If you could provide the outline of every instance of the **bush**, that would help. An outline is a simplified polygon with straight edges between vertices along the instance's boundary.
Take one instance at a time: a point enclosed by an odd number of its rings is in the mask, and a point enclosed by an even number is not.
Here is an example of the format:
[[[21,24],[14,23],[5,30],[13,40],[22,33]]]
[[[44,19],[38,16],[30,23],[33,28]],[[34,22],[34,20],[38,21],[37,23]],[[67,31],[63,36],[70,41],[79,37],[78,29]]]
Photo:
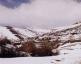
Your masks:
[[[59,45],[57,42],[54,43],[54,42],[51,42],[47,40],[45,40],[41,42],[29,41],[24,43],[24,44],[22,44],[22,46],[20,48],[17,49],[17,51],[25,52],[27,56],[52,56],[52,55],[55,55],[58,54],[58,50],[57,49]],[[53,49],[57,50],[56,52],[54,52],[52,51]],[[29,55],[27,55],[28,53]],[[35,45],[38,45],[38,46]],[[39,46],[39,47],[38,47]]]
[[[2,58],[7,57],[14,57],[18,56],[16,49],[16,48],[13,44],[13,42],[12,42],[6,38],[5,38],[1,40],[0,41],[0,57],[4,57]]]

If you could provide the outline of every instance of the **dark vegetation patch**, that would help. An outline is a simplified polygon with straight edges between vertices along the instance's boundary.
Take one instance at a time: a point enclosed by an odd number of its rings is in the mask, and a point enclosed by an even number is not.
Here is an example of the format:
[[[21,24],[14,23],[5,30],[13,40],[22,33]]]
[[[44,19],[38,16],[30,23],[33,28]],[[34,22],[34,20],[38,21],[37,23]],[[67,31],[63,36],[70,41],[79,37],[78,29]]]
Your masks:
[[[59,45],[58,42],[51,42],[47,40],[43,40],[42,42],[36,42],[32,40],[30,41],[23,42],[19,44],[15,44],[15,42],[12,42],[6,38],[5,38],[1,40],[0,41],[0,57],[4,58],[17,57],[29,57],[30,56],[37,57],[42,56],[40,57],[47,56],[58,55],[59,53],[59,51],[57,49]],[[51,50],[55,49],[55,52]],[[21,47],[17,47],[20,45],[21,45]]]

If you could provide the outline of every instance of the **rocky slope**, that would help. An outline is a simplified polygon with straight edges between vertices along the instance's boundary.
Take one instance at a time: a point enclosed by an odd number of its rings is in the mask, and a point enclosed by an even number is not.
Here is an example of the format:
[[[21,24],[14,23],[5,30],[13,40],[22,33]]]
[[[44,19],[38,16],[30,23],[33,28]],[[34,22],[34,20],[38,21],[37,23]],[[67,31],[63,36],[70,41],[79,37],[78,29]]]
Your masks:
[[[78,24],[74,24],[69,26],[57,27],[53,29],[48,33],[43,34],[40,38],[50,38],[51,41],[55,41],[55,40],[59,39],[59,41],[63,43],[72,42],[81,42],[81,23],[76,23]]]

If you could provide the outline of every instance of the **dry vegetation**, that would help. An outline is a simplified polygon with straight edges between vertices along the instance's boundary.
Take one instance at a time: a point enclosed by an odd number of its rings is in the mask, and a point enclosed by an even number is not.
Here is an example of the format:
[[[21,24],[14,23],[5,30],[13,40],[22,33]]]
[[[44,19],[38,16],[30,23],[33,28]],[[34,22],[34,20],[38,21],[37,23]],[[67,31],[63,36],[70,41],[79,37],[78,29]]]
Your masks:
[[[9,41],[7,38],[3,39],[0,41],[0,57],[19,57],[19,56],[52,56],[52,55],[56,55],[59,54],[58,51],[57,52],[54,52],[52,51],[54,49],[54,50],[57,49],[59,46],[58,40],[56,40],[56,42],[51,42],[50,39],[46,38],[38,42],[36,42],[31,40],[31,41],[27,41],[17,45],[15,45],[14,42]],[[21,45],[21,47],[17,47],[18,45]],[[9,45],[7,46],[7,45]],[[10,46],[8,47],[8,46]]]

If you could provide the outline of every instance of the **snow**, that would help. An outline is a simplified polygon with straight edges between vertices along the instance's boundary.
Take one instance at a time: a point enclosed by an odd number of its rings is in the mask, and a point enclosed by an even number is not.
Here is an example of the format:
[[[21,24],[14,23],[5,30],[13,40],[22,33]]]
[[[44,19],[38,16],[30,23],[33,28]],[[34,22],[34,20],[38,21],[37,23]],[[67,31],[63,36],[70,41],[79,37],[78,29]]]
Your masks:
[[[81,64],[81,42],[77,42],[73,43],[68,43],[64,45],[59,47],[60,53],[59,55],[55,56],[41,57],[24,57],[10,58],[0,58],[0,64]]]
[[[14,48],[14,46],[9,44],[8,45],[7,43],[5,47],[10,48]]]
[[[14,34],[8,29],[7,28],[7,27],[0,26],[0,36],[1,38],[5,38],[5,37],[11,40],[17,40],[18,42],[19,38],[14,35],[16,34]],[[21,35],[24,39],[25,36],[25,38],[29,37],[33,37],[37,35],[31,31],[27,30],[28,29],[16,28],[12,28],[20,34],[17,35]]]
[[[74,43],[65,44],[67,45],[62,47],[65,47],[61,49],[60,54],[61,52],[60,57],[63,58],[62,62],[59,64],[80,64],[81,58],[81,54],[80,56],[81,52],[81,41],[80,43],[78,42]]]
[[[73,40],[81,40],[81,34],[69,35],[71,34],[63,36],[60,37],[61,41],[67,41],[72,39]]]
[[[26,29],[15,28],[13,29],[19,32],[19,33],[25,37],[32,37],[36,36],[36,34]]]
[[[26,58],[20,57],[22,58],[14,58],[8,59],[10,58],[4,59],[1,58],[0,60],[0,64],[50,64],[51,58],[49,57],[43,57],[45,58],[39,57],[24,57]],[[51,64],[52,64],[52,63],[51,62]]]
[[[5,27],[1,27],[0,25],[0,38],[2,38],[2,36],[12,40],[18,40],[18,38],[13,34]]]
[[[52,31],[49,29],[32,29],[35,31],[40,34],[49,33]]]
[[[81,23],[77,24],[71,25],[70,26],[66,26],[58,27],[54,28],[55,31],[60,31],[72,28],[79,26],[81,26]],[[53,31],[53,30],[52,29],[52,31]]]
[[[80,40],[80,38],[81,34],[77,34],[73,36],[75,40]]]

